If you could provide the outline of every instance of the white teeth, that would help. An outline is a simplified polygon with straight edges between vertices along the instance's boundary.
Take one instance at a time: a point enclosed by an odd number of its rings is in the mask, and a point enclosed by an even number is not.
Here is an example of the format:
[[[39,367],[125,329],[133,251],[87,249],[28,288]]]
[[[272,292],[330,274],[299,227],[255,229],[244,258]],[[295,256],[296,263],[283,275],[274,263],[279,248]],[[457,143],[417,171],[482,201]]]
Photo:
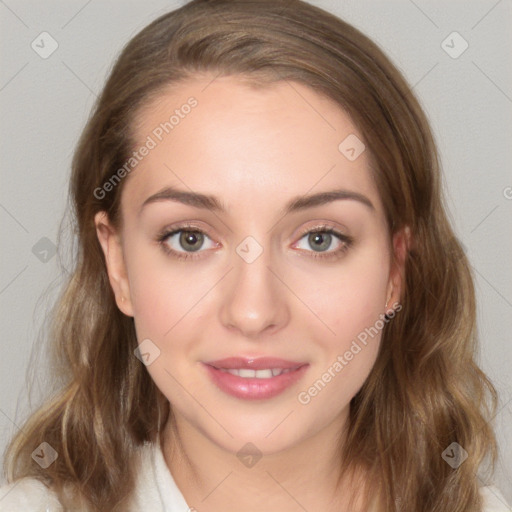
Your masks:
[[[277,368],[256,370],[252,369],[226,369],[220,368],[221,371],[244,378],[251,378],[268,379],[282,374],[291,371],[291,369],[285,369]]]
[[[238,375],[241,377],[248,378],[252,378],[256,377],[257,372],[255,370],[249,369],[242,369],[238,370]]]
[[[256,378],[262,378],[267,379],[273,377],[273,373],[271,369],[264,369],[262,370],[257,370],[256,373]]]

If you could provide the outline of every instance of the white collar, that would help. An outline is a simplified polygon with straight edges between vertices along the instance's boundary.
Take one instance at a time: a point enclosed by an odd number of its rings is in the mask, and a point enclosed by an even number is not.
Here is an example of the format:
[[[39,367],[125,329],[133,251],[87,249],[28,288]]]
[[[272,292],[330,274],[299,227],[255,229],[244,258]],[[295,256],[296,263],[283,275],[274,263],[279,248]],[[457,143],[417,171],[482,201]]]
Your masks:
[[[156,443],[146,443],[141,450],[141,466],[137,478],[137,482],[133,500],[129,509],[134,511],[149,510],[153,512],[189,512],[194,509],[188,506],[181,492],[178,488],[166,463],[162,451],[158,442]]]

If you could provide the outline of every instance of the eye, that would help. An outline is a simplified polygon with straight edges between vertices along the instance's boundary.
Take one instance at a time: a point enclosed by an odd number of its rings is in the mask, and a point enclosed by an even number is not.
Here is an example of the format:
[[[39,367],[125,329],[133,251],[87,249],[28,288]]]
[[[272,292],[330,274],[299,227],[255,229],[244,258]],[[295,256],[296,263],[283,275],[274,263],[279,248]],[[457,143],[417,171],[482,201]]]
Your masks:
[[[341,233],[329,226],[319,226],[311,230],[307,231],[296,244],[300,244],[300,241],[304,239],[306,244],[313,248],[311,256],[315,258],[335,258],[339,257],[349,249],[353,242],[353,238],[347,235]],[[333,246],[338,248],[330,250]],[[304,249],[304,247],[300,247],[299,248]]]
[[[216,246],[205,232],[196,227],[187,225],[178,227],[171,231],[165,231],[156,238],[165,252],[174,256],[179,259],[195,259],[201,255],[192,254],[202,252],[199,250],[204,248],[206,238],[210,240],[210,247],[206,248],[211,248]]]
[[[159,235],[156,240],[161,245],[164,252],[178,259],[183,259],[183,260],[200,258],[203,251],[206,239],[210,240],[210,247],[205,248],[213,248],[218,246],[204,231],[197,227],[189,225],[183,225],[171,230],[167,229]],[[313,251],[304,248],[299,246],[300,249],[310,253],[311,257],[316,258],[335,259],[341,257],[349,248],[353,242],[353,238],[347,235],[342,234],[330,226],[325,225],[323,226],[318,226],[303,233],[297,245],[304,239],[306,244],[313,248]],[[332,250],[333,246],[338,248]]]

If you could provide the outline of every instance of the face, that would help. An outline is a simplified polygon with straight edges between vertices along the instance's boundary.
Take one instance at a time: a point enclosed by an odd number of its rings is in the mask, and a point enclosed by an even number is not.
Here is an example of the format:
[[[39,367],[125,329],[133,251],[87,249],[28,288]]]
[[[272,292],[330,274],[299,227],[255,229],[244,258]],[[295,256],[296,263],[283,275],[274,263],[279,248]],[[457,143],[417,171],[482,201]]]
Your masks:
[[[105,254],[109,276],[120,310],[133,317],[137,335],[151,377],[170,402],[182,427],[197,433],[233,453],[248,441],[267,454],[295,446],[333,425],[342,426],[350,401],[365,381],[377,357],[385,314],[399,300],[402,270],[392,263],[392,250],[400,256],[404,244],[401,233],[390,241],[381,200],[371,176],[368,150],[357,157],[341,143],[351,134],[352,147],[356,138],[363,139],[347,115],[334,103],[301,84],[281,82],[261,89],[253,89],[236,77],[209,77],[183,83],[159,97],[142,110],[136,124],[137,147],[150,147],[125,179],[121,205],[124,223],[121,232],[115,232],[102,212],[96,216],[97,233]],[[334,190],[343,193],[307,202],[307,198]],[[176,110],[172,128],[165,124]]]

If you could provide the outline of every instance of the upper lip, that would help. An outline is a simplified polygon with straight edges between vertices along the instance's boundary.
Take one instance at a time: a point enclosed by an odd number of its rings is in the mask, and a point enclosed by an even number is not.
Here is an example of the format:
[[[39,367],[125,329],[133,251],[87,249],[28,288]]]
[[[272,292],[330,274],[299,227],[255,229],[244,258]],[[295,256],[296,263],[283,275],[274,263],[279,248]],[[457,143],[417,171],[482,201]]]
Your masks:
[[[256,370],[280,368],[281,369],[296,369],[308,363],[298,362],[271,357],[230,357],[228,358],[205,362],[205,364],[212,366],[219,369],[252,369]]]

